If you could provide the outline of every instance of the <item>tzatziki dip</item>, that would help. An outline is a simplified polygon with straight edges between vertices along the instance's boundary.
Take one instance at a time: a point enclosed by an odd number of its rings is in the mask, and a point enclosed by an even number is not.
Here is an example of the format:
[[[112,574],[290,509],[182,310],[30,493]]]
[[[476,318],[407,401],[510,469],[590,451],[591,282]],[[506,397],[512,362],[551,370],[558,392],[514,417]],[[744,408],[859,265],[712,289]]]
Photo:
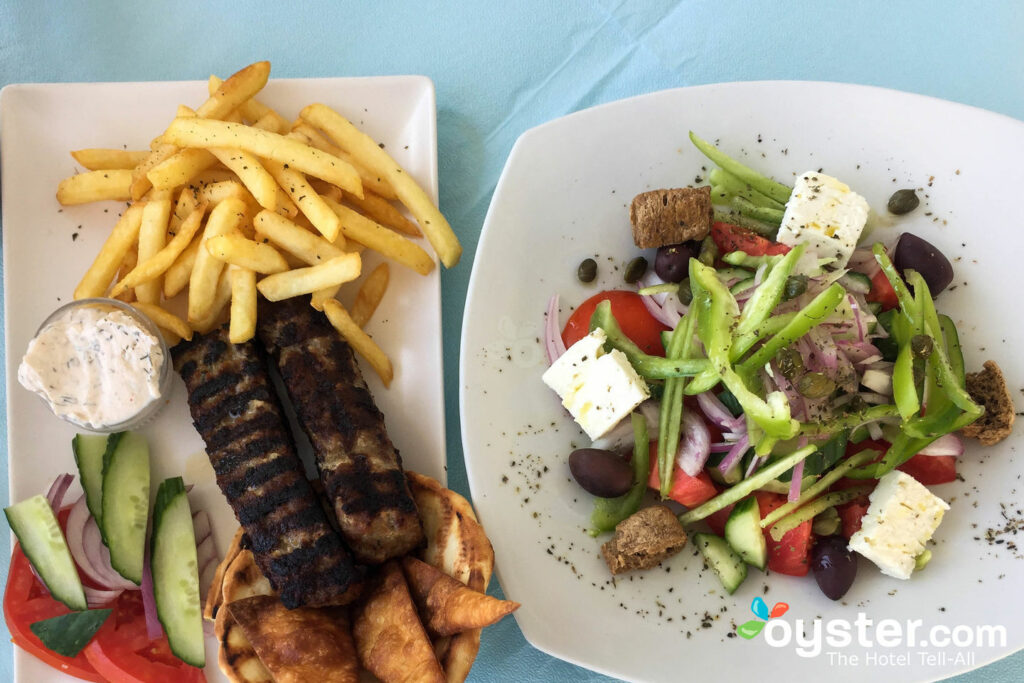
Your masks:
[[[114,303],[83,301],[64,307],[51,316],[31,341],[19,367],[18,378],[22,385],[42,397],[57,416],[89,429],[102,430],[125,424],[149,411],[162,395],[167,353],[161,339],[151,332],[134,311]]]

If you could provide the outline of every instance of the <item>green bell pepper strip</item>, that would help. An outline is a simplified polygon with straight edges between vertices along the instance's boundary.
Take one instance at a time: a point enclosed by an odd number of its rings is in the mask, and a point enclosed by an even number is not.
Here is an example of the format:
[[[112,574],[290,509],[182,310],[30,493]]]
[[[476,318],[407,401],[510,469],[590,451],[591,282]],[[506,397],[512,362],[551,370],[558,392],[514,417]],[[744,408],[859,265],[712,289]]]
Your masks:
[[[606,300],[598,304],[591,318],[589,326],[590,332],[599,327],[606,333],[606,346],[623,352],[635,370],[646,379],[663,379],[697,375],[711,366],[707,359],[702,358],[675,360],[646,354],[631,340],[623,333],[611,310],[610,302]]]
[[[897,407],[891,404],[872,406],[862,411],[843,416],[823,423],[801,423],[800,430],[800,436],[819,436],[833,434],[846,429],[851,429],[863,424],[885,418],[895,417],[899,415]]]
[[[711,143],[700,138],[691,131],[688,136],[697,149],[722,169],[750,187],[780,203],[784,204],[788,201],[793,189],[767,177],[731,158],[719,150]]]
[[[733,196],[730,201],[731,207],[742,215],[757,220],[777,226],[781,225],[784,215],[784,210],[768,207],[759,207],[752,202],[745,198],[740,196]]]
[[[746,228],[767,239],[775,240],[778,230],[778,226],[765,223],[757,220],[751,219],[739,213],[713,210],[713,221],[731,224]]]
[[[638,510],[646,489],[649,475],[649,443],[646,418],[637,413],[631,413],[631,419],[634,435],[634,450],[632,462],[634,473],[634,481],[629,491],[622,496],[615,498],[596,498],[591,520],[592,527],[587,533],[594,538],[601,533],[613,531],[618,523],[624,520]]]
[[[750,255],[742,251],[733,251],[726,254],[722,257],[722,261],[733,266],[755,270],[766,262],[770,267],[775,265],[782,260],[783,255],[766,255],[756,256]]]
[[[923,332],[920,322],[919,309],[918,305],[906,284],[886,253],[884,245],[880,243],[875,243],[872,248],[875,258],[896,294],[899,310],[906,321],[910,324],[912,331],[911,335]]]
[[[678,377],[666,379],[664,393],[659,416],[659,437],[657,455],[661,498],[666,499],[671,491],[676,453],[678,448],[683,410],[683,389],[687,378]],[[696,314],[693,309],[677,326],[673,332],[667,350],[667,357],[673,359],[684,359],[690,355],[692,349]]]
[[[879,451],[863,450],[851,456],[826,473],[816,482],[801,492],[800,500],[793,502],[788,502],[772,511],[761,520],[760,525],[762,529],[766,528],[791,512],[801,507],[821,494],[848,472],[871,461],[878,455]]]
[[[685,525],[693,524],[738,501],[766,484],[791,468],[817,450],[817,445],[808,445],[762,468],[748,478],[727,489],[713,498],[679,516],[680,522]]]
[[[798,428],[798,423],[791,417],[788,403],[781,393],[773,394],[766,400],[752,392],[731,365],[730,354],[732,341],[731,332],[739,313],[738,305],[729,290],[718,280],[714,269],[690,260],[690,278],[694,296],[691,306],[697,309],[697,331],[709,360],[723,382],[743,408],[749,423],[757,423],[768,437],[787,439],[794,435]]]
[[[712,168],[708,174],[708,180],[712,187],[712,202],[715,203],[719,195],[724,195],[728,197],[740,197],[756,207],[769,208],[782,211],[785,207],[784,203],[776,200],[755,189],[735,176],[721,168]]]
[[[752,332],[734,337],[730,353],[730,360],[734,362],[738,360],[758,342],[770,335],[775,334],[784,328],[797,314],[793,312],[773,316],[762,322]],[[686,386],[685,391],[686,395],[696,395],[712,389],[720,380],[717,372],[714,368],[709,366],[706,370],[694,376]]]
[[[812,328],[824,321],[846,297],[846,290],[836,282],[815,297],[812,301],[799,311],[787,325],[764,343],[757,351],[737,366],[737,372],[742,376],[750,376],[773,358],[780,350],[801,338]]]
[[[769,533],[773,540],[777,542],[781,540],[787,532],[814,518],[818,514],[826,510],[851,501],[863,495],[870,493],[872,486],[864,485],[826,494],[806,504],[774,524]]]
[[[804,252],[806,245],[802,243],[792,249],[776,263],[769,267],[767,274],[746,303],[740,316],[738,324],[733,332],[734,338],[752,332],[761,323],[768,318],[782,299],[787,280]]]
[[[678,293],[680,287],[678,283],[664,283],[640,289],[636,292],[640,295],[645,296],[663,293]]]
[[[920,413],[920,403],[914,379],[914,370],[913,366],[914,358],[910,343],[905,343],[900,348],[893,369],[892,380],[894,399],[901,417],[905,421]]]

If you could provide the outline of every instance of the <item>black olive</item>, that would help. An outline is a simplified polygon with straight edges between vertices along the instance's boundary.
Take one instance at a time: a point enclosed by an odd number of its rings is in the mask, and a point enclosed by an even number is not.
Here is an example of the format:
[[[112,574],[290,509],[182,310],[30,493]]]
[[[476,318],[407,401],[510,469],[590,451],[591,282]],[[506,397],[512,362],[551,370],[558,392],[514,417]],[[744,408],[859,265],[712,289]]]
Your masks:
[[[921,238],[909,233],[902,233],[893,254],[893,263],[903,276],[906,270],[915,270],[921,275],[927,284],[932,295],[936,296],[950,284],[953,278],[953,268],[946,256],[932,244]]]
[[[633,467],[624,459],[614,452],[599,449],[587,448],[574,451],[569,455],[569,465],[572,475],[583,489],[596,496],[610,498],[621,496],[629,491],[633,483]]]
[[[657,251],[654,265],[655,271],[659,277],[667,282],[679,283],[688,276],[690,259],[695,257],[699,254],[700,246],[697,242],[691,241],[685,243],[660,247]]]
[[[648,263],[645,257],[640,256],[631,260],[625,268],[624,277],[625,282],[629,284],[635,284],[647,272]]]
[[[597,272],[597,262],[592,258],[587,258],[580,263],[577,270],[577,276],[580,281],[584,283],[590,283],[596,278]]]
[[[818,540],[812,549],[811,558],[811,566],[816,580],[823,593],[832,600],[838,600],[843,597],[852,585],[855,579],[857,570],[857,559],[848,548],[847,540],[841,536],[830,536]]]
[[[919,207],[920,201],[913,189],[902,189],[895,192],[888,201],[887,207],[890,212],[896,215],[904,215]]]
[[[783,299],[788,301],[797,297],[806,292],[808,284],[808,276],[804,275],[794,275],[787,278],[784,288],[783,295]]]

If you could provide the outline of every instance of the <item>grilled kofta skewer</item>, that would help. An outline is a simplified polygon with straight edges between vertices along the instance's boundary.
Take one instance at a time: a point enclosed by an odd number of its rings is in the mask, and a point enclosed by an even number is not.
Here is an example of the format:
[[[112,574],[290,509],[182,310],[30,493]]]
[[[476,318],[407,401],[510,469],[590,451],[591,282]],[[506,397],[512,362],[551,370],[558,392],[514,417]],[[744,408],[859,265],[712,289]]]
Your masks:
[[[328,499],[333,502],[342,535],[358,561],[375,564],[403,555],[422,543],[424,537],[417,509],[406,482],[399,454],[387,434],[383,418],[367,388],[350,347],[322,314],[311,307],[308,298],[302,297],[276,303],[262,302],[258,317],[258,336],[275,361],[300,423],[310,440]]]
[[[218,483],[250,540],[258,564],[287,607],[341,605],[355,599],[362,571],[355,567],[337,532],[333,530],[304,473],[277,396],[270,381],[266,357],[256,343],[230,344],[226,327],[178,344],[173,350],[174,364],[188,388],[188,400],[194,423],[205,443]]]

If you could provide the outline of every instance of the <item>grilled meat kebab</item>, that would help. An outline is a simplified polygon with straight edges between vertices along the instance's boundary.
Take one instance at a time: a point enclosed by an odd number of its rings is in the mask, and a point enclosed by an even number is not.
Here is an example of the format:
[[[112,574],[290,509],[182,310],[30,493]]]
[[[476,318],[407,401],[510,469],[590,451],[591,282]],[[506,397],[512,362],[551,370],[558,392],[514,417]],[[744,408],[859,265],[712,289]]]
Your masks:
[[[333,504],[343,537],[358,561],[374,565],[403,555],[423,543],[424,535],[417,509],[408,487],[399,455],[387,434],[383,418],[367,388],[350,347],[322,314],[311,307],[307,296],[274,303],[261,301],[258,317],[258,334],[265,348],[275,361],[300,423],[312,444],[321,478],[329,499]]]
[[[180,342],[173,350],[174,365],[186,384],[192,418],[205,443],[219,485],[250,540],[257,562],[286,607],[340,605],[355,599],[362,576],[361,568],[355,567],[340,538],[330,524],[304,473],[279,401],[271,383],[266,358],[256,343],[230,344],[226,326],[204,335],[196,334],[190,342]]]

